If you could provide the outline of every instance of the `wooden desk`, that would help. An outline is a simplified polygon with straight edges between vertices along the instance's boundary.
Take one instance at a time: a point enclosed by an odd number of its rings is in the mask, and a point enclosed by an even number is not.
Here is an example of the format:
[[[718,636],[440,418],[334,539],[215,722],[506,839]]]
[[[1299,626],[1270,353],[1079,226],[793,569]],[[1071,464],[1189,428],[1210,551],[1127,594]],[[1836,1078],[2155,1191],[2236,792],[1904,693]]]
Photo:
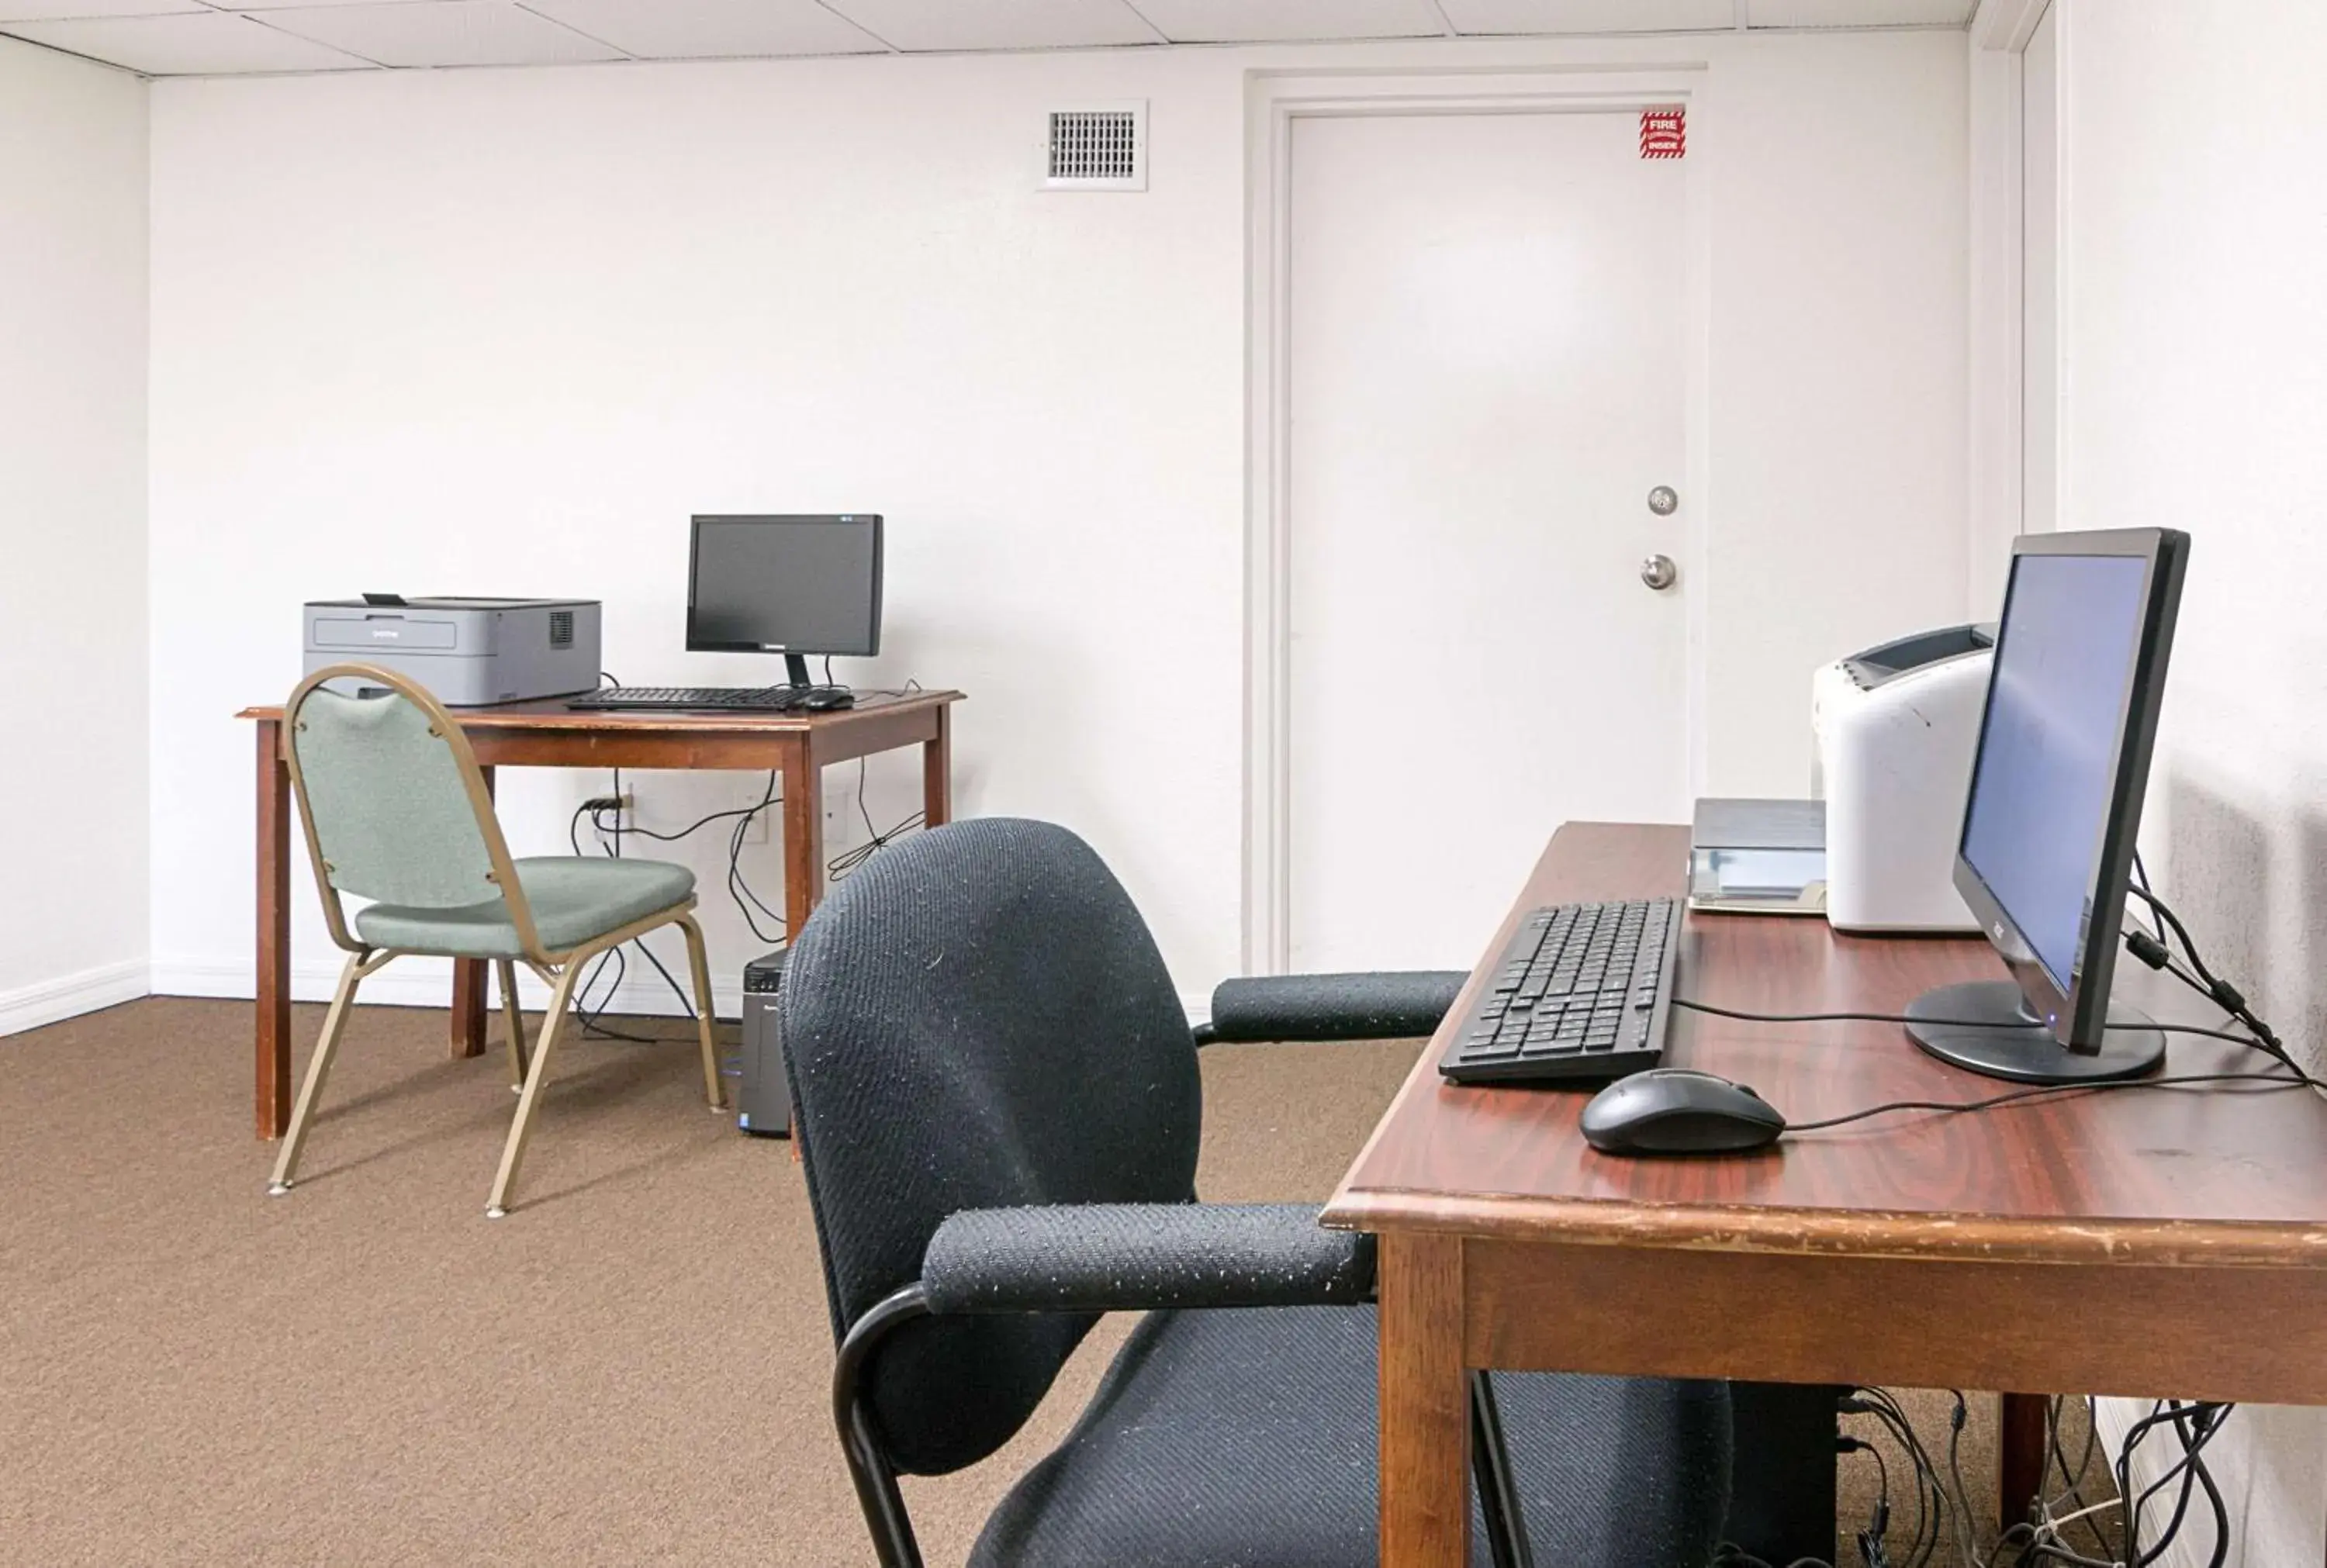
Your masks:
[[[1899,1114],[1735,1157],[1627,1161],[1590,1151],[1576,1129],[1583,1093],[1449,1087],[1435,1062],[1482,981],[1478,973],[1325,1209],[1325,1224],[1379,1233],[1382,1563],[1392,1568],[1456,1568],[1468,1562],[1466,1368],[1489,1367],[2327,1404],[2327,1104],[2312,1091],[2232,1087],[2119,1091],[1956,1115]],[[1929,985],[2005,974],[1977,938],[1847,938],[1806,919],[1707,915],[1687,921],[1677,994],[1759,1011],[1897,1011]],[[2007,1088],[1925,1058],[1892,1024],[1747,1024],[1677,1012],[1666,1060],[1748,1082],[1796,1121],[1902,1098],[1970,1099]],[[1484,961],[1497,957],[1521,912],[1545,903],[1680,892],[1688,836],[1684,827],[1573,824],[1557,833]],[[2128,961],[2119,967],[2119,994],[2168,1022],[2214,1022],[2203,1002]],[[2223,1042],[2172,1036],[2168,1071],[2257,1070],[2267,1059]]]
[[[925,818],[932,827],[950,820],[950,707],[963,694],[948,690],[894,695],[862,693],[855,708],[818,714],[578,713],[556,700],[455,711],[491,785],[496,765],[596,768],[780,770],[787,932],[799,931],[824,890],[820,770],[829,765],[909,745],[922,747]],[[280,706],[249,707],[237,716],[255,722],[257,747],[256,1125],[259,1139],[279,1138],[287,1128],[291,1105],[289,960],[290,794]],[[455,1056],[475,1056],[485,1049],[485,963],[455,962],[452,1002],[452,1050]]]

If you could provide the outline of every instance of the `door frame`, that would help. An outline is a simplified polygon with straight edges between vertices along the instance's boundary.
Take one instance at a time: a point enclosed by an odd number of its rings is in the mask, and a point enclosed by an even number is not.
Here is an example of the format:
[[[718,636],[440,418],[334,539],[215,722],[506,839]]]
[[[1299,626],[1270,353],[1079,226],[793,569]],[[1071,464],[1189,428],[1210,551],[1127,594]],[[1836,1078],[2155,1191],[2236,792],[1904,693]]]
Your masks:
[[[1246,974],[1284,973],[1291,957],[1290,779],[1289,233],[1292,130],[1302,118],[1450,115],[1631,112],[1676,105],[1685,107],[1702,149],[1712,122],[1706,65],[1611,65],[1479,72],[1257,71],[1248,74],[1248,397],[1242,962]],[[1687,786],[1694,795],[1705,789],[1704,705],[1710,516],[1708,430],[1711,259],[1706,173],[1693,171],[1687,191],[1687,257],[1682,536]],[[1399,759],[1391,764],[1401,788],[1422,788],[1430,772]],[[1403,802],[1403,820],[1426,824],[1433,803]],[[1416,761],[1429,739],[1406,734],[1398,738]],[[1444,749],[1451,757],[1470,743],[1457,736]]]
[[[2072,30],[2070,0],[1983,0],[1969,26],[1971,315],[1969,439],[1968,615],[1986,619],[1999,602],[2013,540],[2023,527],[2024,263],[2023,74],[2025,50],[2047,11],[2055,11],[2055,148],[2060,165],[2055,184],[2055,518],[2068,518],[2069,357],[2062,348],[2070,340],[2068,291],[2057,285],[2069,273],[2070,149],[2068,101]]]

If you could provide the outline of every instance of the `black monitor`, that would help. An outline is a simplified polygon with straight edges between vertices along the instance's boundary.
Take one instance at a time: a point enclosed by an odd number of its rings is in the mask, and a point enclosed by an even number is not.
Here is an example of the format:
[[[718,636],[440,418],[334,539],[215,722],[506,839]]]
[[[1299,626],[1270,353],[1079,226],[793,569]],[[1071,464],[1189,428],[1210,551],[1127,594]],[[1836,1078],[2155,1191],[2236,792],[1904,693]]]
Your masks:
[[[2139,529],[2022,536],[2016,542],[1955,864],[1954,882],[2014,979],[1937,988],[1910,1004],[1911,1037],[1939,1059],[1990,1076],[2036,1083],[2097,1081],[2143,1076],[2163,1061],[2164,1039],[2145,1016],[2109,1002],[2112,977],[2187,554],[2188,536],[2170,529]]]
[[[883,518],[874,513],[819,516],[694,516],[692,522],[687,639],[687,650],[776,653],[786,656],[788,677],[794,686],[809,685],[805,658],[816,655],[870,657],[879,651],[882,614]]]

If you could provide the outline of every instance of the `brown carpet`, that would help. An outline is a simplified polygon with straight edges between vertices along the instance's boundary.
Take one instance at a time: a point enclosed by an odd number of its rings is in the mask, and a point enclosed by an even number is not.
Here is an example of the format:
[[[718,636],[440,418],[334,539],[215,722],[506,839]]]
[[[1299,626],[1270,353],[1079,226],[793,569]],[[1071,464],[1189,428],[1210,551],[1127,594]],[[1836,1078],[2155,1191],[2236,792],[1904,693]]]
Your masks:
[[[155,998],[0,1041],[0,1560],[6,1564],[725,1563],[825,1567],[872,1561],[828,1422],[831,1347],[809,1218],[787,1143],[744,1139],[703,1107],[690,1047],[576,1041],[545,1100],[513,1216],[489,1223],[481,1210],[511,1107],[502,1056],[448,1060],[444,1013],[368,1008],[355,1017],[294,1196],[265,1195],[273,1149],[250,1138],[248,1004]],[[1415,1059],[1409,1042],[1209,1050],[1201,1190],[1223,1201],[1325,1196]],[[909,1484],[909,1498],[932,1568],[960,1563],[999,1494],[1066,1428],[1127,1325],[1112,1321],[1087,1344],[1021,1440],[971,1472]],[[1976,1400],[1963,1460],[1981,1518],[1992,1517],[1992,1400]],[[1843,1518],[1855,1529],[1871,1507],[1871,1462],[1846,1459]],[[1925,1441],[1945,1434],[1941,1396],[1908,1396]],[[298,1010],[301,1070],[321,1010]]]

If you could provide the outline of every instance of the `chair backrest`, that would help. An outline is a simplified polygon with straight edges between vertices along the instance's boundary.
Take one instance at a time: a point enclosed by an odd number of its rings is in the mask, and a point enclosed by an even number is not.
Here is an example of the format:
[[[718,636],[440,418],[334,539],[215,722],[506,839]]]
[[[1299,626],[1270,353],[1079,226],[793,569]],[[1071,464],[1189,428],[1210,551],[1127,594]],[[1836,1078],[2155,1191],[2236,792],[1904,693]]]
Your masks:
[[[342,666],[318,671],[294,689],[284,714],[292,776],[327,910],[340,936],[336,891],[398,905],[451,909],[501,898],[515,907],[523,902],[480,769],[458,723],[427,691],[396,673],[369,666]],[[377,694],[351,697],[328,688],[324,681],[353,675]],[[519,929],[529,935],[528,910]]]
[[[918,1279],[928,1240],[947,1216],[967,1209],[1029,1205],[1192,1200],[1201,1118],[1200,1073],[1186,1015],[1154,941],[1130,899],[1095,853],[1068,830],[1032,821],[989,817],[939,828],[883,851],[833,891],[795,941],[780,994],[781,1033],[836,1339],[882,1297]],[[902,1325],[866,1370],[871,1409],[892,1461],[905,1473],[940,1474],[982,1460],[1019,1431],[1093,1320],[1087,1314],[930,1318]]]

